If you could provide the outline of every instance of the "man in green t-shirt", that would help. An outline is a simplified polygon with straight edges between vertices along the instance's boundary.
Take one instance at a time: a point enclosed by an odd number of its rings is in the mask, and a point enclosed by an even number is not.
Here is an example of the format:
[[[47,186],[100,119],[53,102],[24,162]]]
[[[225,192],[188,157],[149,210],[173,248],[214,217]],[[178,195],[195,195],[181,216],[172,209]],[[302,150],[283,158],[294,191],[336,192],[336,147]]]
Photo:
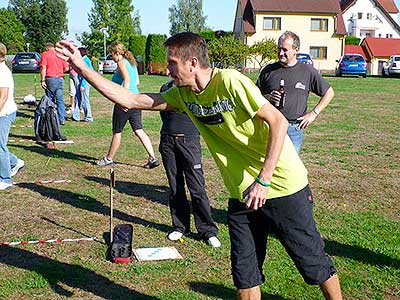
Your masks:
[[[319,285],[326,299],[342,299],[338,276],[331,260],[324,251],[324,244],[316,227],[312,212],[313,198],[308,183],[306,170],[287,135],[287,120],[261,94],[259,90],[248,78],[233,70],[211,69],[205,40],[196,34],[187,32],[174,35],[166,40],[168,70],[176,86],[163,93],[150,93],[134,94],[114,84],[97,73],[88,69],[83,62],[75,46],[68,42],[62,41],[58,43],[58,52],[93,86],[108,99],[127,108],[154,110],[173,110],[186,112],[199,130],[218,166],[230,194],[228,213],[228,223],[230,235],[232,271],[234,283],[238,290],[238,299],[262,299],[259,287],[264,281],[262,268],[266,253],[267,233],[274,232],[284,246],[307,283]]]

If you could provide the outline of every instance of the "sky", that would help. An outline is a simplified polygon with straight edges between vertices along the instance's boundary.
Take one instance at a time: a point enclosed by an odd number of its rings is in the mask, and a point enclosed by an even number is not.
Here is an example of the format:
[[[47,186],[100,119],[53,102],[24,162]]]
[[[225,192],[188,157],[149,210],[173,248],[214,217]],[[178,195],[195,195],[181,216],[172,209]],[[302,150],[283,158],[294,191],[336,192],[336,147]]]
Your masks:
[[[177,2],[176,0],[132,0],[135,9],[140,15],[142,33],[146,35],[150,33],[166,34],[169,35],[169,22],[168,17],[169,13],[168,8]],[[207,17],[206,22],[207,26],[214,30],[219,30],[232,31],[236,8],[237,0],[203,0],[203,15]],[[88,31],[88,14],[94,3],[90,0],[66,0],[68,11],[67,17],[69,21],[68,24],[69,34],[68,39],[75,40],[75,33],[81,34],[84,31]],[[8,0],[0,0],[0,8],[8,6]],[[400,10],[400,0],[395,0],[396,4]]]
[[[140,17],[142,34],[146,35],[150,33],[165,34],[169,35],[169,22],[168,17],[169,13],[168,8],[177,3],[177,0],[132,0],[135,11],[138,11]],[[236,11],[236,6],[237,0],[203,0],[203,15],[207,17],[206,22],[207,26],[214,30],[218,30],[233,31],[233,23]],[[94,3],[90,0],[66,0],[68,11],[68,28],[70,33],[68,39],[75,39],[75,33],[81,34],[84,31],[89,31],[88,22],[88,14]],[[8,4],[8,0],[0,0],[0,7],[6,7]]]

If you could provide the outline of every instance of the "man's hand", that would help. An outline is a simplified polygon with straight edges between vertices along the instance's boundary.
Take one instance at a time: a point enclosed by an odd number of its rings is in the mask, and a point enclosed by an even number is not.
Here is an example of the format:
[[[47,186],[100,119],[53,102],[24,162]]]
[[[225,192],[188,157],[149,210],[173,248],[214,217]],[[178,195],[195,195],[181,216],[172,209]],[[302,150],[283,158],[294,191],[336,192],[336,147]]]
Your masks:
[[[71,42],[64,40],[62,40],[56,43],[56,51],[58,52],[57,56],[67,61],[72,68],[80,74],[82,70],[87,67],[84,61],[83,60],[79,50],[77,46]]]
[[[303,116],[298,118],[299,121],[301,121],[298,126],[298,128],[303,130],[307,128],[312,122],[314,122],[317,117],[317,114],[314,112],[312,111]]]
[[[254,183],[248,187],[243,193],[243,198],[245,201],[246,208],[252,210],[257,210],[257,209],[262,207],[265,203],[266,199],[269,189],[269,187],[265,187],[260,184],[256,182],[252,182]]]
[[[41,81],[41,86],[45,91],[47,89],[47,85],[45,81]]]
[[[274,107],[278,106],[281,99],[282,95],[278,90],[273,90],[270,94],[264,95],[271,103]]]

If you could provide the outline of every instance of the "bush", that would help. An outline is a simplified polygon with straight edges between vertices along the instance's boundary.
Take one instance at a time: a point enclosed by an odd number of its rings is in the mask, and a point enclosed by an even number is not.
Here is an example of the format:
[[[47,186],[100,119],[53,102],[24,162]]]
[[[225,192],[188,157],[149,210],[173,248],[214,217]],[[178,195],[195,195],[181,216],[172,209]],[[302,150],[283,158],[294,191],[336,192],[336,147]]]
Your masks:
[[[129,43],[129,47],[127,48],[131,51],[137,61],[138,59],[138,57],[141,56],[144,64],[146,61],[146,42],[147,36],[143,35],[134,35],[130,38]]]
[[[345,44],[348,45],[359,45],[359,44],[361,40],[361,39],[354,36],[346,36],[345,39]]]
[[[146,41],[146,53],[145,57],[147,64],[147,69],[149,74],[153,74],[166,75],[166,50],[163,44],[166,39],[166,35],[156,34],[149,34]]]

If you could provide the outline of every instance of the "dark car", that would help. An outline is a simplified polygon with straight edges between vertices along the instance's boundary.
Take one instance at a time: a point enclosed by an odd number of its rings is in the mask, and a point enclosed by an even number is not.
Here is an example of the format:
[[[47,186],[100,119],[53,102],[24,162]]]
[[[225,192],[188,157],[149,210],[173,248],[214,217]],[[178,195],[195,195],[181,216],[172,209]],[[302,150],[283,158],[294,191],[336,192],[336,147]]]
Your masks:
[[[11,62],[12,70],[12,72],[39,72],[40,70],[40,54],[36,52],[17,52]]]
[[[306,53],[297,53],[296,55],[297,61],[307,64],[309,64],[313,65],[313,61],[310,55]]]
[[[358,54],[344,54],[341,59],[337,61],[338,63],[336,70],[336,76],[341,76],[345,74],[352,75],[357,75],[362,76],[365,78],[367,74],[367,64],[365,59],[362,55]]]

